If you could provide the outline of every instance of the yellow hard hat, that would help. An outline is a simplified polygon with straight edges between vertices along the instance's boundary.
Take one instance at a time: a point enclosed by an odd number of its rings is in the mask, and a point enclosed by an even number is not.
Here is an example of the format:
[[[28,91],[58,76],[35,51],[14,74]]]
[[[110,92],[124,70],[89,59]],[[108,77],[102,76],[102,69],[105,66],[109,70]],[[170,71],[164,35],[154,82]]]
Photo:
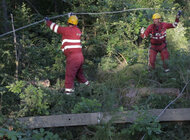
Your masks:
[[[69,17],[68,22],[69,23],[75,25],[79,24],[78,23],[78,19],[77,16],[73,15]]]
[[[154,13],[152,17],[153,21],[155,19],[160,19],[161,17],[161,15],[157,13],[156,13],[155,14]]]

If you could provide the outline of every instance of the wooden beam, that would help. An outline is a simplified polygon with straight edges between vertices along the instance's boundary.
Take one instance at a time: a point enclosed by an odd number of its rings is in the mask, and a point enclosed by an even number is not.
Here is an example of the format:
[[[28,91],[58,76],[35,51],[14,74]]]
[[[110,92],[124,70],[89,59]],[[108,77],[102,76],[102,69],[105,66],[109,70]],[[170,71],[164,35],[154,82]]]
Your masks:
[[[126,89],[126,93],[125,96],[131,98],[136,97],[138,95],[143,95],[141,96],[146,95],[144,96],[148,95],[153,94],[151,93],[162,95],[166,95],[164,94],[176,96],[180,93],[180,90],[176,88],[155,88],[145,87],[143,88],[136,88]]]
[[[22,123],[26,124],[29,128],[40,128],[53,127],[70,126],[90,125],[93,125],[98,123],[98,118],[101,113],[83,113],[79,114],[67,114],[59,115],[43,116],[29,117],[19,118],[18,120]]]
[[[105,123],[113,119],[114,124],[115,123],[132,123],[137,118],[138,114],[138,112],[134,111],[125,111],[127,112],[114,113],[114,114],[98,112],[100,113],[91,113],[71,114],[55,115],[47,116],[43,116],[29,117],[19,118],[20,123],[25,124],[30,128],[34,129],[35,128],[42,128],[55,127],[74,126],[93,125],[103,123]],[[182,108],[178,109],[167,109],[165,112],[159,119],[160,122],[173,121],[190,121],[190,108]],[[153,109],[147,111],[154,116],[158,116],[162,110],[163,109]]]
[[[159,119],[160,122],[169,122],[186,121],[190,121],[190,108],[180,108],[178,109],[167,109],[164,113]],[[138,112],[134,111],[126,111],[128,112],[117,113],[114,115],[109,115],[111,114],[105,115],[104,116],[102,120],[103,122],[107,122],[113,118],[116,118],[114,122],[115,123],[133,123],[136,119],[138,115]],[[151,109],[153,110],[148,110],[148,114],[149,114],[156,117],[160,114],[163,109]]]

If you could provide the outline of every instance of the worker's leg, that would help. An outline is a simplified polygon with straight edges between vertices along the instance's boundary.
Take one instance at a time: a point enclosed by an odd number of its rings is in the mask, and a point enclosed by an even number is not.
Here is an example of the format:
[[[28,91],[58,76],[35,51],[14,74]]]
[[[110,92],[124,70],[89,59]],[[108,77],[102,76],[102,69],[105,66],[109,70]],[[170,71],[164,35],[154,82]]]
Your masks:
[[[164,48],[161,52],[161,58],[163,62],[163,67],[167,73],[169,70],[168,65],[169,57],[169,53],[167,49],[168,48]]]
[[[66,63],[66,67],[65,82],[65,93],[68,94],[74,92],[74,81],[78,70],[80,66],[80,62],[79,64],[77,60],[76,62],[75,60],[71,58],[67,58]]]
[[[83,71],[83,68],[82,67],[84,62],[84,58],[83,55],[80,55],[78,59],[79,61],[80,59],[81,64],[77,72],[76,77],[79,83],[84,83],[85,85],[89,85],[89,81],[85,78]]]
[[[86,85],[89,85],[89,81],[85,78],[83,71],[82,65],[81,65],[77,73],[76,77],[78,81],[78,82],[83,83]]]
[[[155,65],[156,57],[158,52],[156,50],[150,49],[149,52],[149,66],[151,69],[155,69]]]

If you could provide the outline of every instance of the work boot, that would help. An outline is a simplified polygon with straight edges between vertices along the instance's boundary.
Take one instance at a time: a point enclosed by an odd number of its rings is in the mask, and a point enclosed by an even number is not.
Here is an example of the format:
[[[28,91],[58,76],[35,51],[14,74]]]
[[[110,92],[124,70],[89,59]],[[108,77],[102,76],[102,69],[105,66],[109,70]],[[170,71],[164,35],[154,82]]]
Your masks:
[[[72,95],[74,93],[74,89],[70,89],[66,88],[65,90],[65,94],[68,95]]]
[[[166,73],[170,72],[170,69],[165,69],[164,72]]]
[[[89,81],[85,81],[87,82],[83,83],[87,86],[91,85],[90,84]]]

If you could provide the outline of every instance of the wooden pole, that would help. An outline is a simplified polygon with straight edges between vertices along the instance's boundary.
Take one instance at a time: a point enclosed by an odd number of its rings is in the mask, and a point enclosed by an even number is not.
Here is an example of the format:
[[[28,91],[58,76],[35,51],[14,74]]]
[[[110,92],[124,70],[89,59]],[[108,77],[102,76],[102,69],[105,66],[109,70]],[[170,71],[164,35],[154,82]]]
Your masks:
[[[15,76],[16,80],[18,80],[19,68],[19,63],[18,50],[16,38],[16,35],[14,25],[14,21],[12,13],[11,15],[11,19],[13,32],[14,40],[15,54],[16,60],[15,61],[16,67]]]

